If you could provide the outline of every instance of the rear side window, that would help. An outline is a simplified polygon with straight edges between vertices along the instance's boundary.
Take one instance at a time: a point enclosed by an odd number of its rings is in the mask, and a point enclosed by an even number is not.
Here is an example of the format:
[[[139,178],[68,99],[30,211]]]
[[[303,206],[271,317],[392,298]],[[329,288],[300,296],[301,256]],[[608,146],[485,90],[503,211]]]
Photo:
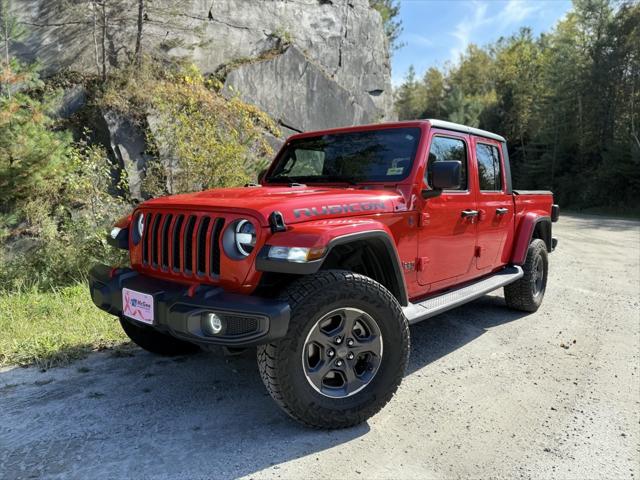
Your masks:
[[[498,191],[502,190],[502,179],[500,158],[499,149],[493,145],[478,143],[476,146],[476,153],[478,168],[480,190],[485,191]]]
[[[433,163],[440,161],[460,161],[462,165],[461,170],[461,183],[460,187],[454,190],[467,190],[467,156],[465,143],[462,139],[447,137],[435,136],[432,140],[429,153],[426,176],[425,180],[428,185],[432,185],[432,179],[431,174]]]

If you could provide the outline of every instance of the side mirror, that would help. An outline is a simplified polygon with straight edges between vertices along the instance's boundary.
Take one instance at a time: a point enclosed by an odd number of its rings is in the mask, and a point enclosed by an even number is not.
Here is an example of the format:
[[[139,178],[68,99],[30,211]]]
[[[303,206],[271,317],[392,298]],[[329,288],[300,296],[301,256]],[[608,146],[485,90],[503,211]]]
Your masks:
[[[432,164],[430,173],[431,175],[432,190],[423,190],[422,193],[423,198],[429,198],[437,196],[441,194],[442,190],[449,189],[455,189],[459,187],[461,183],[461,161],[440,161]]]
[[[257,178],[257,183],[261,185],[267,172],[267,169],[264,169],[260,171]]]

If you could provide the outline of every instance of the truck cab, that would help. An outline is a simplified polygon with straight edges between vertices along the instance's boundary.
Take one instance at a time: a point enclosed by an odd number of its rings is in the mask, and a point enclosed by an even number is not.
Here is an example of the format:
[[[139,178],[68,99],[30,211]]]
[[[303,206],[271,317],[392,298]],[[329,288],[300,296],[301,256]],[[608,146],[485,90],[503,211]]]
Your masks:
[[[439,120],[421,120],[308,132],[290,137],[256,184],[153,199],[139,205],[131,215],[117,222],[109,238],[114,247],[129,249],[131,268],[117,269],[98,264],[89,275],[93,303],[118,317],[128,336],[141,347],[158,354],[186,353],[215,346],[257,348],[258,365],[265,386],[282,409],[298,421],[314,427],[339,428],[360,423],[384,406],[400,384],[409,354],[409,326],[503,287],[508,307],[535,312],[545,295],[549,253],[557,246],[551,228],[560,213],[551,193],[513,190],[506,140],[495,133]]]

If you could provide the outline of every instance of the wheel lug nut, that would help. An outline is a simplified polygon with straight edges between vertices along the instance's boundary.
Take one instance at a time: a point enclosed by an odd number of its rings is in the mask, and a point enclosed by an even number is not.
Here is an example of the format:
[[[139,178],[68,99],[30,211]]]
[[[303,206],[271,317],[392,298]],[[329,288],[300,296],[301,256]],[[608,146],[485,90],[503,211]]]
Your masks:
[[[349,352],[347,356],[347,357],[349,360],[353,360],[354,358],[354,354],[351,352]]]
[[[344,362],[340,359],[336,361],[336,366],[338,367],[342,367],[343,363]]]
[[[333,349],[329,349],[327,353],[327,354],[329,357],[333,357],[335,355],[335,351]]]
[[[337,336],[334,341],[335,341],[336,344],[341,344],[342,342],[342,338],[339,336]]]
[[[352,347],[354,344],[354,340],[352,339],[348,339],[347,341],[347,345],[350,347]]]

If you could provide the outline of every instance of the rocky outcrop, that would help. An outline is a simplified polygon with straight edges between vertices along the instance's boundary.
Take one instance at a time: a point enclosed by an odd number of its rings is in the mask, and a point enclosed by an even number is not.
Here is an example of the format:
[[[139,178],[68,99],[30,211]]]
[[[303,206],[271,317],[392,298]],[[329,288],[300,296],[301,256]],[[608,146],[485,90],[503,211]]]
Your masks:
[[[225,85],[228,94],[231,87],[246,100],[253,102],[294,131],[370,122],[392,117],[392,97],[387,43],[379,14],[371,8],[366,0],[155,0],[149,3],[144,17],[143,46],[146,51],[173,57],[188,57],[206,73],[216,72],[224,65],[230,66]],[[16,11],[30,34],[14,48],[16,54],[27,60],[38,59],[47,71],[66,68],[85,72],[100,73],[103,39],[108,68],[122,64],[132,56],[136,40],[137,2],[126,0],[112,0],[106,14],[109,18],[108,27],[102,30],[102,12],[91,8],[93,2],[78,0],[72,9],[68,0],[12,0]],[[269,60],[251,61],[275,50],[282,52]]]
[[[146,154],[147,145],[143,130],[127,118],[114,111],[107,111],[102,113],[98,121],[104,123],[102,130],[108,133],[109,140],[108,142],[111,156],[117,162],[119,170],[126,172],[128,180],[129,194],[131,198],[139,200],[143,199],[142,182],[146,165],[151,157]]]
[[[295,46],[290,46],[283,54],[271,59],[243,65],[232,71],[227,77],[224,91],[225,95],[233,95],[237,92],[244,101],[254,104],[267,112],[284,127],[294,131],[305,131],[330,128],[336,126],[369,123],[377,121],[380,117],[371,98],[361,93],[353,94],[329,78],[321,68],[309,60]]]

